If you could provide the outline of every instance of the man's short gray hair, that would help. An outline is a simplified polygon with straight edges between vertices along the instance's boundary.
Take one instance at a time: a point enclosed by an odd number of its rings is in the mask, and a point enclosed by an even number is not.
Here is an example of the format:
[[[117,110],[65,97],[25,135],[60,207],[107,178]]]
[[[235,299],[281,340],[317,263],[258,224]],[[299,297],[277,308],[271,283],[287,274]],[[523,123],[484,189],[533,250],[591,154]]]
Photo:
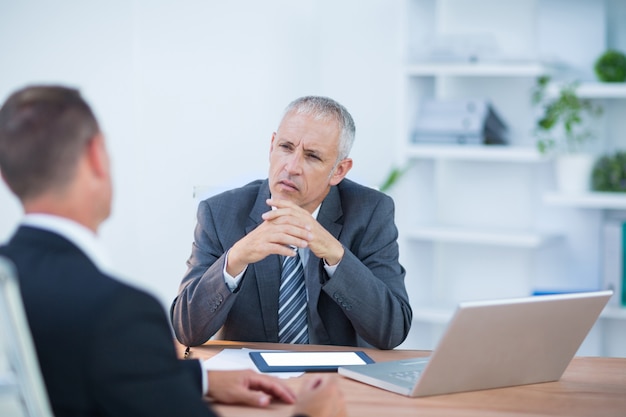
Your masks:
[[[334,120],[338,125],[341,131],[338,149],[338,162],[348,157],[355,138],[355,125],[352,117],[345,107],[331,98],[320,96],[305,96],[292,101],[286,108],[284,112],[283,118],[290,113],[311,115],[315,120]]]

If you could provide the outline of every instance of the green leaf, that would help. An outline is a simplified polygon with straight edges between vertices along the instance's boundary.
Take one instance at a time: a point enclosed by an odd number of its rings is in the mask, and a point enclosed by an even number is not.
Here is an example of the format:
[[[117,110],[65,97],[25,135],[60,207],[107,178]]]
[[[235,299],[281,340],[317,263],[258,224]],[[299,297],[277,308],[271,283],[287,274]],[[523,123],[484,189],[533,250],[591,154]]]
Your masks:
[[[411,166],[408,162],[404,167],[400,168],[401,167],[392,167],[392,168],[386,178],[378,189],[382,192],[387,192],[395,185]]]

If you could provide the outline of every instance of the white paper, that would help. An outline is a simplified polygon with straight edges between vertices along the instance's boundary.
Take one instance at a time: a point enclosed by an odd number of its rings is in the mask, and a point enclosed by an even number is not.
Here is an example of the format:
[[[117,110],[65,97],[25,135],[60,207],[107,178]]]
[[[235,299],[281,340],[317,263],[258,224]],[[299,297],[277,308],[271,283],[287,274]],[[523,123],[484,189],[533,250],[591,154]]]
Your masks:
[[[266,350],[258,350],[243,348],[241,349],[225,349],[220,352],[211,358],[204,361],[205,369],[210,370],[240,370],[251,369],[259,373],[261,373],[256,366],[248,354],[253,351],[268,351]],[[293,377],[297,377],[303,374],[303,372],[274,372],[266,374],[285,379]]]

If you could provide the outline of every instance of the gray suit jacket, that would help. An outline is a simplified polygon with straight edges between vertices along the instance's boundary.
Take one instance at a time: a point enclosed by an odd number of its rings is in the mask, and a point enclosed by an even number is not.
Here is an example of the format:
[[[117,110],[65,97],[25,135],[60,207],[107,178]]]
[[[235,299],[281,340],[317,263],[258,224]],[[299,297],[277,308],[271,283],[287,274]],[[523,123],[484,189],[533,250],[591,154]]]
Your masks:
[[[395,225],[393,200],[383,193],[345,179],[331,189],[321,206],[316,220],[345,246],[345,254],[331,279],[325,271],[322,260],[311,253],[305,268],[308,302],[310,343],[355,346],[372,346],[383,349],[395,348],[406,338],[411,325],[412,313],[404,283],[405,271],[398,261],[397,229]],[[281,265],[279,255],[272,255],[248,267],[237,290],[231,293],[223,278],[225,254],[238,240],[262,223],[261,214],[271,209],[265,202],[270,195],[268,180],[258,180],[240,188],[234,189],[202,201],[199,206],[191,256],[187,262],[188,270],[182,281],[178,295],[170,308],[175,335],[181,343],[190,346],[200,345],[219,332],[218,338],[241,341],[278,342],[278,299]]]

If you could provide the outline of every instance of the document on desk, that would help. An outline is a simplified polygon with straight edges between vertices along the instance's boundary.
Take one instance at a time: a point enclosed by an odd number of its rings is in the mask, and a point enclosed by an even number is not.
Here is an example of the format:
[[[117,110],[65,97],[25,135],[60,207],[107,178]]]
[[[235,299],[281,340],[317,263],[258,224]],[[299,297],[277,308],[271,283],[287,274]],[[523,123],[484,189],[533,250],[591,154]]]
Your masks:
[[[213,357],[204,361],[207,370],[238,370],[251,369],[259,373],[264,373],[259,370],[250,357],[249,352],[260,351],[266,352],[269,350],[259,350],[244,348],[239,349],[224,349]],[[272,372],[271,375],[276,377],[285,379],[302,375],[305,372]],[[276,352],[281,352],[277,350]]]

